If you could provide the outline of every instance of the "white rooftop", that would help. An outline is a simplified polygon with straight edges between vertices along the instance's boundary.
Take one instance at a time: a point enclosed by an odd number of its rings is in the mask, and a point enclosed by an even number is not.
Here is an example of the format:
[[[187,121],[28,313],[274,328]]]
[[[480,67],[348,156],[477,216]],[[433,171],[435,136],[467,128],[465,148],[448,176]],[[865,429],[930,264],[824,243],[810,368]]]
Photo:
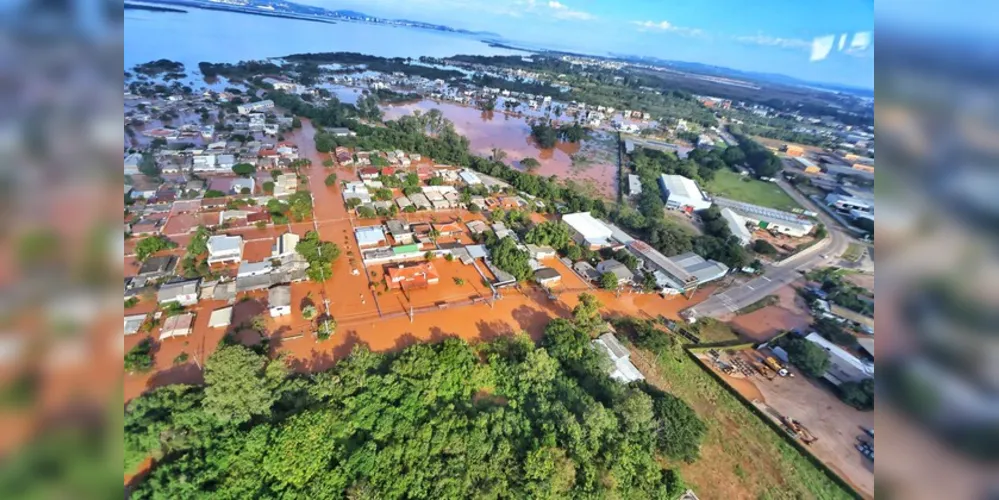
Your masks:
[[[144,322],[147,314],[137,314],[133,315],[124,316],[124,333],[127,335],[137,333],[139,329]]]
[[[210,328],[224,327],[230,325],[232,317],[233,307],[231,306],[227,306],[216,310],[211,313],[208,324]]]
[[[592,240],[609,239],[612,235],[611,229],[595,218],[588,212],[575,213],[563,215],[562,220],[580,234],[587,240]]]
[[[739,215],[730,208],[726,207],[721,209],[721,215],[726,221],[729,229],[732,234],[737,237],[742,244],[746,244],[752,239],[752,235],[746,226],[746,221]]]
[[[208,248],[211,253],[217,253],[221,252],[239,250],[242,239],[240,236],[216,235],[209,237],[207,244]]]
[[[641,373],[630,361],[630,354],[611,333],[607,333],[594,340],[593,344],[605,352],[613,363],[610,377],[623,383],[627,383],[645,379]]]
[[[355,229],[355,235],[359,245],[373,245],[385,240],[384,232],[381,226],[369,226],[367,227],[362,227]]]
[[[698,210],[708,208],[711,203],[704,195],[693,180],[679,175],[670,175],[662,174],[660,177],[662,184],[668,192],[668,202],[673,202],[682,205],[689,205]]]
[[[470,171],[465,170],[459,173],[459,175],[463,181],[470,185],[481,184],[482,182],[476,174]]]
[[[873,376],[874,372],[874,366],[864,362],[852,354],[826,339],[817,333],[813,332],[805,337],[805,339],[818,345],[829,352],[830,356],[834,356],[838,359],[849,364],[858,371],[861,371]]]

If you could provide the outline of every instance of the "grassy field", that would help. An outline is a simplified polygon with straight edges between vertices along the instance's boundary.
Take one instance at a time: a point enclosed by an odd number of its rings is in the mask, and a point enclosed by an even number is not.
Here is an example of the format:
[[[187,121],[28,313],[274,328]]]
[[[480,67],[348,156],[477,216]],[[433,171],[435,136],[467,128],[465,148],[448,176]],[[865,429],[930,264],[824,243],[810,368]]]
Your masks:
[[[713,180],[705,185],[705,190],[713,195],[762,206],[790,212],[801,207],[786,193],[774,183],[766,182],[753,179],[745,180],[738,174],[728,169],[720,169],[716,174]]]
[[[701,340],[701,343],[706,343],[727,342],[740,340],[740,337],[732,329],[728,324],[711,318],[704,318],[698,322],[696,333]]]
[[[769,306],[779,304],[779,297],[776,295],[769,295],[735,312],[736,315],[742,315],[751,313]]]
[[[852,262],[856,262],[860,260],[865,250],[864,246],[856,243],[850,243],[846,251],[842,257],[845,260]]]
[[[636,349],[633,359],[650,382],[670,392],[690,404],[707,425],[708,431],[702,446],[700,459],[692,464],[678,464],[683,478],[701,498],[766,499],[851,499],[851,494],[837,485],[759,418],[744,406],[701,367],[677,348],[672,352],[652,353]]]

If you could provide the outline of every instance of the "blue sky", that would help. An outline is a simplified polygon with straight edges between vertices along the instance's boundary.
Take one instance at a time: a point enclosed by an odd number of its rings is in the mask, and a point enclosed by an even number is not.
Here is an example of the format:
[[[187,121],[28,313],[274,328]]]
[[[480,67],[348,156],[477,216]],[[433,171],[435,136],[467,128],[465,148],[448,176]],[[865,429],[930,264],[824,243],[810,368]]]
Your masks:
[[[873,38],[859,33],[872,33],[874,24],[874,0],[459,0],[301,0],[307,3],[333,9],[348,8],[384,17],[403,18],[446,24],[462,28],[497,32],[510,40],[534,43],[553,48],[599,53],[614,52],[717,65],[744,70],[784,74],[806,80],[874,88],[874,49],[864,41]]]

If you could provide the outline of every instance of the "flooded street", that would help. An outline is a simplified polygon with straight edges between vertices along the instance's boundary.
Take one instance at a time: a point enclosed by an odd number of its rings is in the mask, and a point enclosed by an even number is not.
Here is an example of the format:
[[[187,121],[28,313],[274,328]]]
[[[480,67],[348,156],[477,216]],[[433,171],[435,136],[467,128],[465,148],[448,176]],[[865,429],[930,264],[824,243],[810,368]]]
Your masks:
[[[377,351],[398,350],[416,342],[441,340],[445,336],[458,336],[473,343],[523,331],[539,341],[548,322],[555,317],[569,317],[581,291],[592,293],[604,304],[602,311],[607,317],[626,316],[678,318],[678,312],[705,298],[699,294],[689,300],[681,298],[666,299],[655,294],[617,296],[610,292],[592,289],[558,259],[547,262],[562,275],[561,292],[555,300],[539,289],[528,287],[523,290],[504,289],[502,298],[490,304],[483,299],[492,295],[472,266],[440,259],[433,260],[442,280],[439,285],[405,294],[384,289],[384,265],[363,267],[353,228],[384,223],[382,218],[360,219],[347,212],[338,186],[325,186],[323,180],[334,171],[340,180],[357,180],[354,168],[324,168],[321,162],[329,156],[315,151],[314,128],[310,121],[302,118],[302,128],[287,135],[289,140],[298,144],[301,157],[312,159],[312,166],[302,169],[315,200],[314,220],[239,232],[250,244],[268,247],[276,236],[289,230],[301,236],[317,227],[321,238],[339,245],[342,254],[333,264],[333,278],[323,283],[309,281],[292,284],[292,314],[275,319],[267,316],[267,293],[263,290],[249,293],[247,299],[235,303],[232,327],[211,329],[207,324],[212,310],[229,305],[224,301],[204,300],[189,310],[195,314],[192,334],[182,340],[159,342],[155,372],[127,376],[123,393],[127,401],[152,388],[169,383],[201,383],[201,367],[227,333],[246,343],[257,343],[262,335],[248,327],[253,317],[263,314],[267,320],[266,336],[273,352],[288,351],[290,367],[301,372],[324,370],[348,354],[355,344],[364,344]],[[302,317],[302,310],[308,303],[325,313],[327,299],[330,313],[339,324],[331,340],[319,342],[313,337],[314,323]],[[483,216],[462,211],[409,214],[411,220],[461,216],[466,222]],[[155,300],[144,299],[128,313],[150,312],[156,308]],[[174,361],[183,352],[197,361],[174,365]],[[144,336],[136,335],[125,338],[126,351]],[[179,255],[186,243],[177,235]],[[127,274],[134,274],[137,266],[129,264]],[[410,307],[416,308],[415,316],[409,318]],[[496,118],[501,126],[506,119]]]
[[[553,175],[562,180],[572,180],[590,188],[593,193],[610,199],[616,195],[617,183],[616,166],[603,154],[590,151],[608,149],[607,144],[613,141],[613,136],[589,139],[578,144],[559,142],[554,148],[546,149],[540,148],[531,136],[531,129],[527,122],[528,116],[543,116],[542,112],[526,110],[523,117],[507,114],[499,110],[488,112],[471,107],[449,103],[424,100],[413,103],[384,106],[385,119],[397,119],[417,111],[424,113],[435,108],[440,110],[444,117],[452,121],[458,133],[468,138],[473,152],[482,156],[490,156],[494,148],[502,149],[507,155],[503,162],[520,169],[519,161],[527,157],[538,159],[541,165],[536,174],[547,177]],[[584,157],[596,156],[598,161],[587,161]],[[575,154],[578,161],[572,160]]]
[[[766,307],[750,313],[722,319],[728,319],[732,322],[732,326],[741,334],[757,342],[766,342],[782,331],[807,329],[812,321],[812,317],[807,305],[791,285],[780,289],[775,293],[779,298],[779,303],[775,305]]]

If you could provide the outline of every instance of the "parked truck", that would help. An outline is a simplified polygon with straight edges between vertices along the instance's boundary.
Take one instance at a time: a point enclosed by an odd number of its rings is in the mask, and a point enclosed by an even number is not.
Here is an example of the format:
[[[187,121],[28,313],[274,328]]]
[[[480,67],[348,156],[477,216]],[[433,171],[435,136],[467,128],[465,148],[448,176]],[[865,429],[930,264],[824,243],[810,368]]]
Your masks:
[[[769,356],[764,359],[764,363],[776,372],[782,377],[786,377],[789,373],[787,369],[773,356]]]

